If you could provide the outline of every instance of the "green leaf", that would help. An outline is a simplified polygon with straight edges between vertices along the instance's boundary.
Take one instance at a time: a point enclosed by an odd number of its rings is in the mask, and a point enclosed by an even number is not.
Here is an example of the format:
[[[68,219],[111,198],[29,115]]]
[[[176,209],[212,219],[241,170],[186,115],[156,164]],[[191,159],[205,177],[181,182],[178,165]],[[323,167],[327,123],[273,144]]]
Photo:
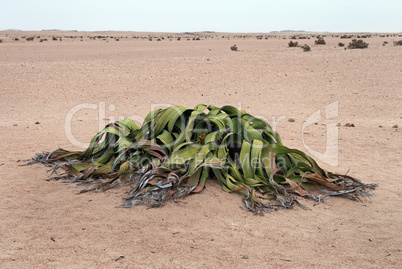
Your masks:
[[[241,148],[240,155],[240,162],[243,173],[244,174],[244,178],[254,178],[254,171],[252,167],[250,162],[251,144],[245,140],[244,140]]]

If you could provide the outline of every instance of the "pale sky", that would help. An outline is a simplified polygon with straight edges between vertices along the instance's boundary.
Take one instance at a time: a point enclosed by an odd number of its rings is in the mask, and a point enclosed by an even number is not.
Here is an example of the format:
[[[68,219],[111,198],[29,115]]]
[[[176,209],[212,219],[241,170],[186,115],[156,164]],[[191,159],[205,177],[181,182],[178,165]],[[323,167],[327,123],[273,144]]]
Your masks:
[[[327,31],[332,32],[402,32],[402,0],[304,0],[200,0],[196,1],[186,0],[71,0],[58,1],[54,0],[0,0],[0,30],[12,29],[29,30],[38,30],[49,29],[95,31],[110,30],[133,31],[175,32],[198,31],[235,32],[266,32],[284,30]]]

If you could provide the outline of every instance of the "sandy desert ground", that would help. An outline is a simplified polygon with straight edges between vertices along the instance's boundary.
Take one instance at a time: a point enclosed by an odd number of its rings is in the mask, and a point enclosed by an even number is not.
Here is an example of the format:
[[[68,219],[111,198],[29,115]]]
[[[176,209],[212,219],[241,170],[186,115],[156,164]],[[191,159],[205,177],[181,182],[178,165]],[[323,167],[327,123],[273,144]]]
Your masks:
[[[258,40],[256,34],[191,33],[179,34],[119,32],[76,32],[44,31],[38,32],[4,31],[0,34],[0,137],[1,143],[0,168],[0,268],[402,268],[402,238],[401,181],[402,167],[402,46],[393,46],[393,42],[402,39],[401,34],[374,34],[362,39],[370,45],[367,49],[346,49],[338,46],[338,42],[349,43],[351,38],[341,38],[342,34],[324,34],[327,45],[315,45],[311,32],[300,34],[311,39],[292,40],[312,47],[310,52],[288,47],[291,33],[265,34]],[[75,141],[88,142],[103,124],[127,116],[140,122],[153,107],[180,104],[192,108],[199,103],[221,105],[230,104],[266,119],[275,125],[285,145],[307,152],[306,145],[318,151],[325,152],[327,123],[338,122],[339,164],[334,166],[318,160],[321,166],[330,171],[349,174],[369,183],[379,183],[374,197],[355,202],[340,198],[333,198],[318,205],[300,200],[312,210],[297,208],[272,212],[260,217],[244,210],[240,195],[223,192],[212,179],[202,193],[185,198],[187,204],[170,202],[161,208],[146,210],[139,206],[131,209],[117,208],[129,186],[122,186],[103,193],[86,193],[77,195],[79,189],[56,181],[47,181],[46,168],[39,166],[20,166],[19,160],[30,158],[36,153],[58,148],[81,149],[66,133],[65,120],[72,108],[83,108],[73,115],[71,128]],[[323,120],[302,130],[303,122],[319,109]],[[335,118],[325,119],[325,107],[337,101],[339,110]],[[235,43],[238,48],[237,52],[229,50]],[[353,123],[356,127],[345,127],[346,123]]]

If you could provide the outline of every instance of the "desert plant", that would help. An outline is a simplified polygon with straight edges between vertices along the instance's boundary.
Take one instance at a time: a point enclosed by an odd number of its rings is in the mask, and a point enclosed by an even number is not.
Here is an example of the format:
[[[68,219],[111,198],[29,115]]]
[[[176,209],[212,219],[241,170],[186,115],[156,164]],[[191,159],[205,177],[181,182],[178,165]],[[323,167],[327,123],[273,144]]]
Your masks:
[[[34,39],[34,37],[29,37],[25,39],[28,41],[33,41]]]
[[[358,41],[357,39],[353,39],[352,42],[349,43],[348,48],[351,49],[362,49],[367,48],[369,44],[360,39]]]
[[[201,104],[192,109],[188,109],[182,106],[174,106],[153,111],[147,115],[141,127],[137,126],[132,120],[126,119],[109,124],[91,140],[89,147],[83,152],[58,149],[52,152],[37,154],[28,164],[41,163],[51,168],[56,175],[55,179],[62,179],[68,182],[89,186],[81,192],[92,191],[103,191],[122,183],[132,184],[132,189],[124,200],[123,207],[131,207],[141,203],[150,207],[159,207],[172,198],[175,202],[190,194],[202,191],[208,178],[215,178],[226,192],[235,192],[243,195],[246,208],[257,214],[281,208],[290,208],[294,205],[301,205],[297,199],[297,195],[319,201],[333,195],[346,197],[355,200],[357,196],[370,196],[366,189],[376,189],[376,184],[364,184],[359,180],[347,175],[342,175],[325,171],[310,157],[301,151],[284,146],[279,136],[267,122],[230,106],[218,107]],[[59,169],[65,170],[64,174],[57,174]]]
[[[344,47],[346,45],[344,43],[340,42],[338,44],[339,47]]]
[[[238,51],[238,47],[235,45],[234,45],[229,48],[233,51]]]
[[[400,41],[396,41],[392,42],[394,43],[394,46],[402,46],[402,40],[398,40]]]
[[[290,41],[288,44],[289,47],[297,47],[298,46],[298,42],[296,42]]]
[[[306,43],[303,47],[302,45],[301,47],[305,53],[306,52],[311,51],[310,45],[309,47]]]
[[[319,37],[316,41],[315,39],[315,44],[318,45],[325,45],[326,43],[326,41],[321,37]]]

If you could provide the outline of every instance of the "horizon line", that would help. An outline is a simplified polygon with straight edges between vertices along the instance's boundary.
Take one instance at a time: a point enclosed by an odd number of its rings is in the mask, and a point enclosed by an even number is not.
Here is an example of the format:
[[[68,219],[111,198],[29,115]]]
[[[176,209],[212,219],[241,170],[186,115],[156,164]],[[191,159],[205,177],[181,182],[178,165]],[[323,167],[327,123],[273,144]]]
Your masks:
[[[44,32],[48,31],[73,32],[126,32],[149,33],[173,33],[177,34],[194,33],[211,33],[209,34],[218,33],[229,33],[233,34],[240,33],[259,34],[266,33],[323,33],[393,33],[395,34],[402,33],[402,31],[398,32],[378,31],[321,31],[299,30],[275,30],[264,32],[259,31],[257,32],[249,31],[251,32],[247,32],[219,31],[208,30],[194,31],[160,31],[126,30],[87,30],[67,29],[69,30],[63,29],[49,29],[33,30],[11,29],[4,29],[0,31],[1,32],[9,31],[32,32]]]

